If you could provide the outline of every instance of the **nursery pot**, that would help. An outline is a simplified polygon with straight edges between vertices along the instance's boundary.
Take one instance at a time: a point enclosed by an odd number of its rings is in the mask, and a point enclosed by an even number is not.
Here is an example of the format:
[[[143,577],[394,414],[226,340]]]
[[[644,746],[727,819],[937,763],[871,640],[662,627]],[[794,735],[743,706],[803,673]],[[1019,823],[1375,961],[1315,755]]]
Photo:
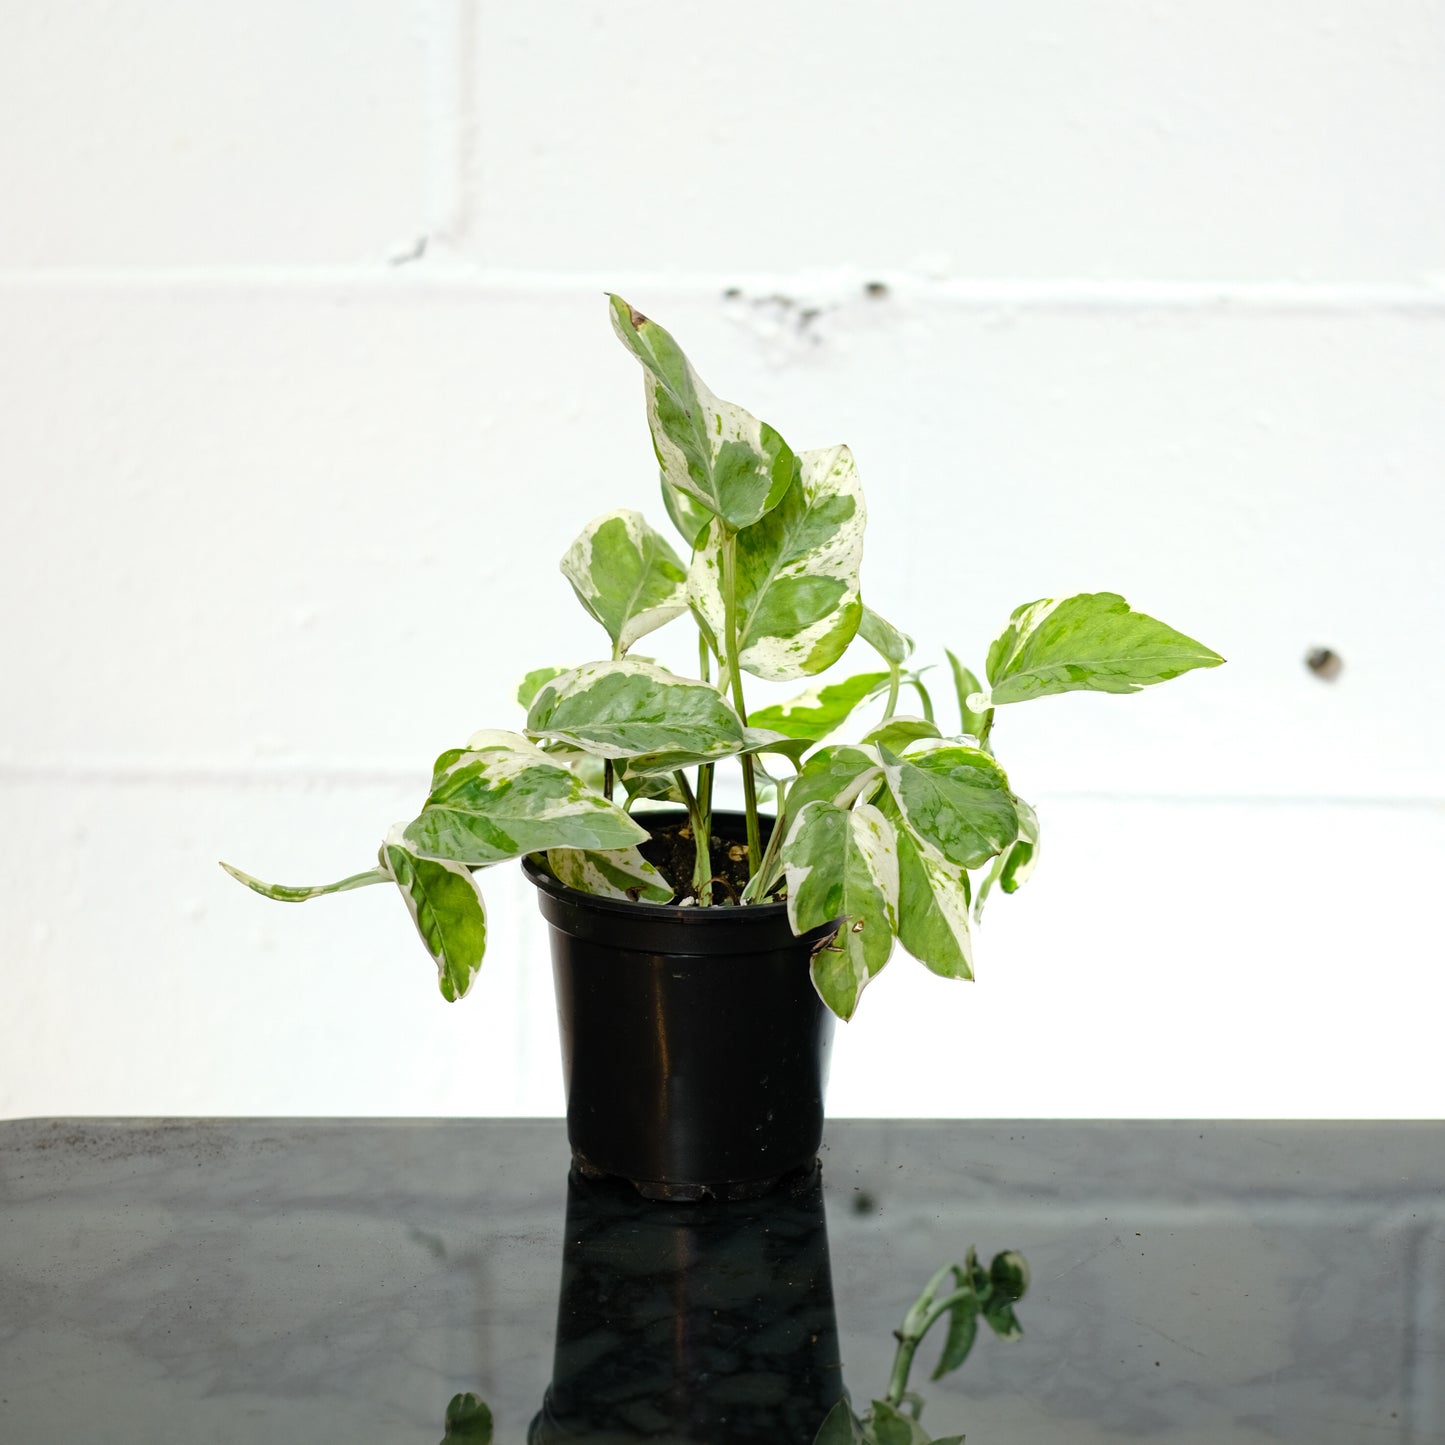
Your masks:
[[[829,926],[795,937],[783,904],[683,908],[598,897],[564,886],[530,858],[523,862],[549,924],[570,1142],[575,1163],[584,1174],[620,1176],[649,1198],[746,1198],[764,1193],[786,1175],[812,1166],[820,1146],[833,1019],[811,984],[811,950],[831,933]],[[726,842],[746,836],[741,815],[714,814],[713,834]],[[643,816],[665,823],[681,821],[681,815],[660,812]]]

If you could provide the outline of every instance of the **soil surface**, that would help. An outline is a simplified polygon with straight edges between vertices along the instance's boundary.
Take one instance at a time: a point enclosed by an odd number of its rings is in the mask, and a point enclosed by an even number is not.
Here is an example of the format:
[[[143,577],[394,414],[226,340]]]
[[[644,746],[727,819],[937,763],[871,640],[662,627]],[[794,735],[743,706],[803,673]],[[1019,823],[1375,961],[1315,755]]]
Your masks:
[[[660,826],[649,840],[638,845],[643,856],[657,868],[675,889],[674,905],[697,895],[692,882],[696,856],[694,836],[689,823],[682,822]],[[713,872],[713,904],[721,906],[737,904],[750,876],[748,844],[712,834],[708,853]]]

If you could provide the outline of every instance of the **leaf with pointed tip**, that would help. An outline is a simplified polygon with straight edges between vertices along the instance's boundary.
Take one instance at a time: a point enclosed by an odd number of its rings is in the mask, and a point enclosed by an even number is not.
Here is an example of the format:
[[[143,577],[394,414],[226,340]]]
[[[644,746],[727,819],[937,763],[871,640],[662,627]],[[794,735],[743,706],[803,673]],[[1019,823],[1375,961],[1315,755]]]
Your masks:
[[[389,881],[389,874],[379,867],[327,885],[293,886],[268,884],[222,861],[222,869],[239,882],[263,896],[275,901],[300,902],[319,896],[338,893]]]
[[[493,1416],[486,1402],[474,1393],[456,1394],[448,1404],[444,1420],[445,1435],[441,1445],[454,1441],[465,1442],[469,1445],[491,1445],[494,1427]]]
[[[634,846],[625,849],[602,851],[553,848],[545,854],[548,867],[558,882],[595,896],[666,904],[674,895],[674,891],[661,874]]]
[[[871,609],[865,606],[858,631],[858,635],[888,661],[900,666],[914,650],[914,640]]]
[[[870,1445],[861,1423],[854,1414],[847,1399],[842,1398],[830,1409],[813,1440],[812,1445]]]
[[[750,526],[779,503],[793,482],[799,463],[779,433],[734,404],[718,399],[702,382],[670,334],[619,297],[609,296],[614,331],[644,367],[647,415],[664,484],[687,495],[735,530]]]
[[[740,666],[768,680],[792,680],[822,671],[840,658],[857,631],[863,608],[857,591],[866,511],[851,452],[844,445],[801,453],[799,476],[780,502],[760,520],[736,535],[735,610]],[[723,637],[726,616],[722,584],[723,550],[729,533],[721,521],[714,522],[695,554],[688,572],[688,598],[714,638]]]
[[[957,1369],[964,1363],[977,1338],[980,1304],[964,1277],[964,1272],[955,1265],[954,1274],[960,1287],[968,1287],[971,1291],[958,1300],[949,1310],[949,1325],[942,1354],[931,1376],[935,1381]]]
[[[933,1445],[931,1438],[916,1419],[900,1411],[884,1400],[874,1400],[866,1422],[877,1445]]]
[[[527,673],[518,686],[516,696],[518,703],[524,708],[528,708],[536,694],[545,683],[569,670],[561,667],[543,667]]]
[[[995,858],[989,872],[980,885],[977,896],[974,914],[975,920],[981,918],[985,902],[996,883],[1006,893],[1014,893],[1029,879],[1037,863],[1039,854],[1039,823],[1035,809],[1016,796],[1013,801],[1019,818],[1019,838]]]
[[[561,568],[586,610],[605,627],[619,657],[639,639],[687,610],[686,571],[668,542],[650,526],[640,512],[621,509],[594,518],[572,544],[562,559]]]
[[[945,650],[953,675],[960,714],[961,731],[976,738],[986,738],[991,728],[992,718],[992,708],[980,712],[969,706],[969,698],[983,692],[982,683],[972,671],[963,665],[951,651]]]
[[[439,758],[431,792],[420,815],[403,829],[404,844],[421,856],[480,866],[556,847],[611,849],[626,847],[647,837],[645,830],[605,797],[588,789],[574,773],[517,733],[486,729],[472,736],[465,750],[451,750]]]
[[[675,675],[656,665],[631,660],[586,664],[545,685],[534,700],[527,724],[532,735],[564,738],[603,758],[630,759],[629,770],[635,774],[670,771],[738,753],[744,745],[743,726],[715,686]]]
[[[933,972],[943,977],[968,980],[973,978],[970,918],[970,884],[967,870],[955,864],[912,832],[904,822],[891,794],[880,805],[897,829],[899,866],[898,938],[907,952]]]
[[[1225,659],[1208,648],[1147,615],[1133,611],[1123,597],[1112,593],[1082,594],[1061,600],[1045,599],[1016,608],[1007,627],[988,650],[987,667],[990,705],[996,706],[1074,690],[1131,693],[1197,668],[1219,666]]]
[[[860,742],[864,745],[880,745],[898,753],[903,752],[909,745],[922,739],[936,739],[943,736],[936,724],[923,718],[904,715],[896,715],[879,724],[864,735]]]
[[[464,864],[421,857],[410,849],[395,829],[382,848],[382,858],[401,891],[414,924],[437,967],[440,992],[451,1003],[464,997],[481,965],[486,948],[486,913],[480,890],[470,870]]]
[[[1018,835],[1018,819],[1004,772],[988,754],[970,746],[948,745],[902,759],[885,749],[880,749],[889,788],[908,828],[924,843],[961,868],[978,867],[1013,842]]]
[[[795,737],[804,737],[819,741],[842,725],[857,706],[888,681],[887,672],[871,672],[853,676],[840,682],[810,688],[788,702],[751,711],[750,722],[755,726],[778,730]]]
[[[802,755],[814,746],[813,741],[807,738],[791,737],[771,729],[750,726],[744,729],[744,745],[740,752],[748,756],[766,753],[784,756],[797,768],[801,765]]]
[[[897,920],[898,866],[894,828],[877,808],[861,803],[849,811],[825,801],[811,801],[795,816],[781,850],[787,883],[789,921],[796,935],[842,919],[837,935],[814,951],[812,973],[815,987],[826,1005],[844,1021],[852,1017],[864,986],[885,966],[892,949]]]
[[[848,807],[882,778],[882,767],[877,751],[844,744],[822,748],[813,753],[789,788],[786,797],[787,814],[794,819],[809,802],[821,800],[839,807]]]

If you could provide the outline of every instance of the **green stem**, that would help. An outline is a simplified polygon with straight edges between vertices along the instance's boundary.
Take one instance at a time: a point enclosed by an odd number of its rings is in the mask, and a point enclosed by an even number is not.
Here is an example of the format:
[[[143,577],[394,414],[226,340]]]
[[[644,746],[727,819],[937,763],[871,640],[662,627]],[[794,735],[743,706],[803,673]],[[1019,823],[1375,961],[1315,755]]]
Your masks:
[[[700,906],[710,906],[712,899],[712,869],[710,857],[710,820],[700,812],[698,800],[688,782],[685,771],[678,770],[673,773],[673,777],[685,801],[692,829],[695,848],[695,859],[693,886]]]
[[[916,690],[919,696],[924,719],[930,722],[935,720],[931,696],[919,677],[915,676],[910,680],[912,685]]]
[[[908,1378],[917,1349],[932,1326],[956,1304],[967,1298],[977,1298],[974,1289],[969,1285],[956,1290],[930,1306],[919,1322],[911,1323],[918,1308],[918,1302],[910,1312],[903,1328],[895,1334],[899,1342],[886,1397],[887,1403],[896,1408],[901,1402],[906,1391]],[[928,1297],[936,1286],[931,1282],[921,1300]]]
[[[890,678],[888,695],[884,713],[883,720],[891,719],[894,715],[899,695],[901,677],[899,664],[890,663]]]
[[[699,630],[699,674],[702,681],[706,683],[710,681],[710,667],[711,653],[706,636]]]
[[[602,792],[610,802],[613,798],[615,780],[613,760],[604,758],[603,784]]]
[[[725,616],[725,650],[735,709],[743,726],[748,726],[738,654],[736,606],[736,533],[730,530],[725,536],[721,550],[723,595]],[[749,879],[756,870],[761,853],[753,757],[744,753],[741,759],[749,857]]]

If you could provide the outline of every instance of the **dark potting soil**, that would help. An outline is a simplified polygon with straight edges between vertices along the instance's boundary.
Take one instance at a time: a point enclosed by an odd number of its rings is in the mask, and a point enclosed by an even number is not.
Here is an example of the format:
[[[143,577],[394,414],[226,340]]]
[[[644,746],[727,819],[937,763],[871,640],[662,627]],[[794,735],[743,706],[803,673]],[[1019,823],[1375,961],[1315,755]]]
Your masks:
[[[675,890],[674,905],[697,894],[692,882],[696,857],[694,836],[690,825],[685,822],[662,826],[646,841],[638,845],[643,856],[659,870]],[[736,904],[749,879],[749,849],[746,842],[734,841],[713,834],[708,848],[713,875],[713,904],[723,906]]]

